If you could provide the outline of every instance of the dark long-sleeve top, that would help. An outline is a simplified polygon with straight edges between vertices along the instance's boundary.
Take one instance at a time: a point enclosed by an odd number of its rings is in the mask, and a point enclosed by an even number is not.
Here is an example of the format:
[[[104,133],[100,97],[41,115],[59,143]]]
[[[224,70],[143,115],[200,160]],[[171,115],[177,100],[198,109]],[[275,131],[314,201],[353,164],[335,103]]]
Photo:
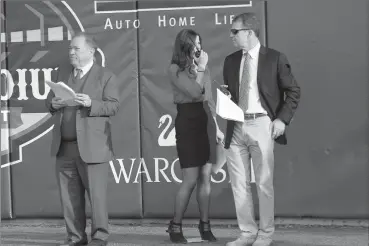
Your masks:
[[[179,68],[177,64],[171,64],[168,72],[173,91],[173,99],[175,104],[187,103],[196,102],[207,102],[213,117],[217,116],[216,115],[216,108],[214,100],[213,101],[211,79],[209,69],[206,67],[203,78],[204,82],[203,88],[196,80],[196,76],[189,73],[187,69],[183,71],[178,72],[178,77],[177,72]]]

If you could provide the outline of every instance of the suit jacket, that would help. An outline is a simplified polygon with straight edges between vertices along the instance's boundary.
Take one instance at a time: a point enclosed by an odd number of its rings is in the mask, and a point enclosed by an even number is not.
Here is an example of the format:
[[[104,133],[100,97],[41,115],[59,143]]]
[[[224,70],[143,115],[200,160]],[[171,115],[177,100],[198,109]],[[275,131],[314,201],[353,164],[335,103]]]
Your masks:
[[[260,48],[259,55],[257,77],[257,81],[261,105],[267,112],[272,121],[278,118],[283,121],[286,125],[289,125],[292,119],[300,99],[300,88],[292,74],[291,67],[285,55],[275,50],[261,46]],[[240,65],[243,53],[240,50],[227,56],[224,62],[223,73],[224,84],[228,85],[228,89],[231,94],[231,98],[237,105],[239,98],[239,81]],[[225,139],[225,148],[229,148],[233,134],[235,123],[236,122],[228,120]],[[280,144],[287,144],[287,139],[285,133],[276,139],[275,141]]]
[[[91,108],[81,107],[77,108],[76,121],[77,143],[82,160],[87,163],[100,163],[110,161],[113,157],[110,127],[110,116],[114,116],[118,110],[120,104],[119,100],[119,96],[117,78],[112,72],[94,63],[88,74],[84,85],[81,92],[88,95],[91,99]],[[51,101],[55,94],[50,90],[46,101],[46,105],[52,115],[57,118],[56,123],[53,129],[53,137],[51,151],[51,155],[57,155],[60,147],[61,139],[61,124],[63,113],[63,108],[55,111],[51,106]],[[69,64],[58,68],[57,81],[67,82],[74,67]]]

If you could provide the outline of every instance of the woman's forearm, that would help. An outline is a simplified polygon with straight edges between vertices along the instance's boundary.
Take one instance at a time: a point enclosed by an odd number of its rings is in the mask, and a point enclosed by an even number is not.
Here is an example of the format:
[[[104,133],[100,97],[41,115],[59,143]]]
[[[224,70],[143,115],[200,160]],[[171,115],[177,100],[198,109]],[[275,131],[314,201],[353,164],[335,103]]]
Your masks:
[[[205,78],[204,72],[201,72],[197,71],[197,73],[196,82],[202,87],[204,87],[204,81],[205,83],[204,76]],[[200,71],[202,71],[201,69]]]

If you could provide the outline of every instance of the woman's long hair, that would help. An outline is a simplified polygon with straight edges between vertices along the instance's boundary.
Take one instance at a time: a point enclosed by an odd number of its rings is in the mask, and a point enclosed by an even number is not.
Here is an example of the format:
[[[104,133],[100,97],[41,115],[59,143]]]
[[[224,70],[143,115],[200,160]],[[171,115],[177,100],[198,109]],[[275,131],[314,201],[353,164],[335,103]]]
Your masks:
[[[183,29],[177,34],[174,45],[172,57],[171,64],[176,64],[179,68],[177,72],[177,77],[179,72],[183,71],[188,68],[189,73],[193,75],[196,75],[193,71],[193,61],[191,56],[191,52],[195,49],[196,49],[195,42],[197,36],[199,37],[200,43],[202,46],[201,37],[198,33],[193,30],[189,29]]]

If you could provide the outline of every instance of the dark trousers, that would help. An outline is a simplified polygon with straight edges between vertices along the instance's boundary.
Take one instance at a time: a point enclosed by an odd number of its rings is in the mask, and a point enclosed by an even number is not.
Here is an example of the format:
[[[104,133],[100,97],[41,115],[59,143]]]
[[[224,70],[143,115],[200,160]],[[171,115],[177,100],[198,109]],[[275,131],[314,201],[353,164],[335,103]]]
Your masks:
[[[76,242],[87,239],[86,231],[85,192],[87,191],[91,206],[92,223],[91,234],[91,239],[100,239],[106,241],[109,235],[108,226],[107,193],[109,163],[91,164],[86,164],[81,158],[78,149],[77,142],[62,142],[57,157],[56,168],[56,172],[62,206],[63,213],[67,229],[68,239]]]

